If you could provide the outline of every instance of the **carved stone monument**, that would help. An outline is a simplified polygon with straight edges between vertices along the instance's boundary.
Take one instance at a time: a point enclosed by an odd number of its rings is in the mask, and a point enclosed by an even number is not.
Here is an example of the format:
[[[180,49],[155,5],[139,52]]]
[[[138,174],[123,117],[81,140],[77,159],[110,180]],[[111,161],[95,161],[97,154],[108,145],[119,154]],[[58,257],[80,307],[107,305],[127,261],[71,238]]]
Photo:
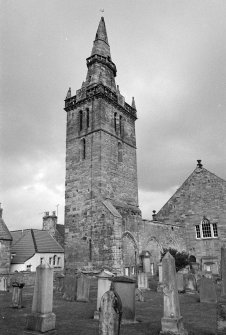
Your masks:
[[[99,335],[117,335],[119,334],[121,318],[122,308],[122,306],[120,298],[114,291],[110,290],[106,292],[105,292],[101,299],[100,304],[99,326]]]
[[[200,302],[212,303],[216,303],[217,301],[216,287],[215,284],[212,279],[211,279],[203,277],[200,280],[199,284]]]
[[[168,251],[162,260],[163,280],[164,307],[164,315],[161,321],[162,329],[160,333],[161,335],[169,334],[186,335],[189,333],[184,328],[181,314],[180,313],[180,309],[178,292],[176,278],[175,261],[172,255]]]
[[[78,276],[77,283],[77,301],[86,302],[90,301],[89,300],[90,284],[90,278],[89,278],[85,275],[82,273]]]
[[[53,297],[53,268],[46,264],[40,264],[36,269],[36,277],[34,291],[32,306],[32,313],[27,316],[27,320],[26,329],[23,334],[40,334],[44,333],[51,334],[56,334],[55,330],[55,326],[56,316],[52,311]]]

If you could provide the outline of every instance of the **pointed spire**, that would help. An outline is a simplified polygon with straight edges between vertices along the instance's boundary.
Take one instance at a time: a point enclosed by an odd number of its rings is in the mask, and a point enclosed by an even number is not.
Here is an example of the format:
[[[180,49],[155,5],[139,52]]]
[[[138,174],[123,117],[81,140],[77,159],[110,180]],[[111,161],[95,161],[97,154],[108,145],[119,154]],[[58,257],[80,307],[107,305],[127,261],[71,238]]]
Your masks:
[[[136,110],[135,100],[133,96],[132,98],[132,106],[131,104],[132,108],[134,108]]]
[[[97,31],[94,42],[92,51],[91,56],[96,54],[101,55],[105,57],[111,57],[110,52],[110,47],[108,43],[107,33],[105,24],[104,17],[101,17],[101,18]]]

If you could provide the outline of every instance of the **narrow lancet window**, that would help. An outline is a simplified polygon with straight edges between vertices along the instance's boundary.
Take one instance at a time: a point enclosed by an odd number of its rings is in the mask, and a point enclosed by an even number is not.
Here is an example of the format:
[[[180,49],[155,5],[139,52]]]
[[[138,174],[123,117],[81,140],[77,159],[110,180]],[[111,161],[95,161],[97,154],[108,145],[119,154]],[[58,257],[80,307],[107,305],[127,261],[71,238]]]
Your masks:
[[[87,109],[86,112],[86,118],[87,128],[89,128],[90,124],[90,118],[89,109]]]
[[[83,128],[83,112],[81,111],[80,110],[79,115],[80,128],[80,132]]]
[[[81,140],[81,156],[83,160],[86,158],[86,142],[84,138]]]
[[[117,129],[117,113],[114,113],[114,128],[116,132]]]
[[[119,121],[119,130],[121,136],[122,134],[122,117],[120,114]]]
[[[118,162],[122,162],[122,145],[119,141],[118,146]]]

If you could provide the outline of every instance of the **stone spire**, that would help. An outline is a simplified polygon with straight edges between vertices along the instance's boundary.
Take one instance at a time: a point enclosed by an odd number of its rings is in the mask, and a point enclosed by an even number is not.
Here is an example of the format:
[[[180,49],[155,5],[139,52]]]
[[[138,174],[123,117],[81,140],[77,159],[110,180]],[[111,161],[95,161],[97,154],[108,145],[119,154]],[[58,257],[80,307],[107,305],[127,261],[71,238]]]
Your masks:
[[[110,47],[108,43],[107,33],[105,24],[104,17],[101,17],[101,18],[97,31],[93,45],[91,56],[95,55],[95,54],[104,56],[105,57],[110,57],[111,59],[110,51]]]

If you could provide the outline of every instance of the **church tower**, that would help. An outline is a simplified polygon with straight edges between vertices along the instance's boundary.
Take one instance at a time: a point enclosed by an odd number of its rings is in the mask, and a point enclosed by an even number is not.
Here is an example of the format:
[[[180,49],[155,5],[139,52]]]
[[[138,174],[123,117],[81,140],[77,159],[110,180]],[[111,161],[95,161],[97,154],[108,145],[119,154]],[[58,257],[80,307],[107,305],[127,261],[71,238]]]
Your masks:
[[[86,79],[82,84],[81,88],[76,91],[76,95],[72,96],[69,88],[65,101],[65,110],[67,114],[66,159],[65,208],[65,263],[66,271],[73,269],[98,268],[107,267],[116,272],[122,272],[123,266],[123,234],[130,230],[136,232],[141,221],[141,213],[138,206],[138,198],[135,123],[137,115],[134,97],[131,105],[125,102],[125,98],[120,94],[119,87],[115,84],[116,67],[111,58],[110,48],[107,35],[104,18],[102,17],[99,24],[93,45],[91,56],[86,60],[88,69]]]

